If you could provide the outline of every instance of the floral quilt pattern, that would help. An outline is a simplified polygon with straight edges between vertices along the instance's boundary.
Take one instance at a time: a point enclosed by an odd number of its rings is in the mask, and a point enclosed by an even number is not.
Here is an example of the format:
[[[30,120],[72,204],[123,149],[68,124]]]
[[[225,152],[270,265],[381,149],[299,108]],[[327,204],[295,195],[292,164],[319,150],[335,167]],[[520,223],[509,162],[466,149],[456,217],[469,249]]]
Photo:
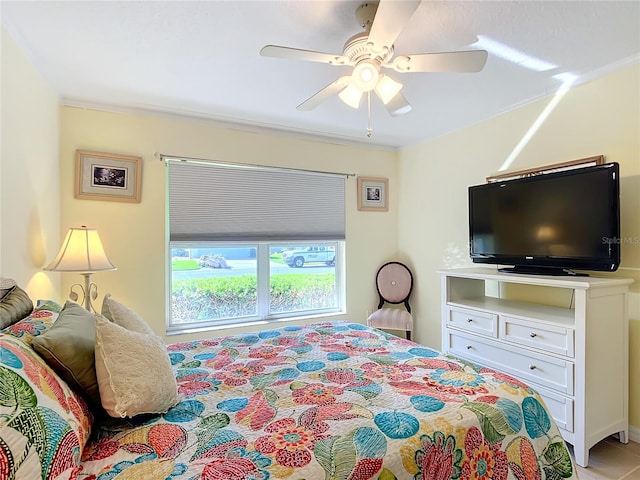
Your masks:
[[[577,478],[570,455],[551,417],[537,393],[514,378],[449,357],[409,341],[358,324],[332,322],[286,328],[167,346],[183,401],[163,415],[108,421],[94,427],[94,434],[85,449],[76,478],[94,480],[129,479],[231,480],[304,479],[350,480],[547,479]]]
[[[80,462],[81,451],[89,436],[93,419],[84,401],[63,382],[27,344],[11,335],[0,333],[0,479],[66,479],[76,470]]]

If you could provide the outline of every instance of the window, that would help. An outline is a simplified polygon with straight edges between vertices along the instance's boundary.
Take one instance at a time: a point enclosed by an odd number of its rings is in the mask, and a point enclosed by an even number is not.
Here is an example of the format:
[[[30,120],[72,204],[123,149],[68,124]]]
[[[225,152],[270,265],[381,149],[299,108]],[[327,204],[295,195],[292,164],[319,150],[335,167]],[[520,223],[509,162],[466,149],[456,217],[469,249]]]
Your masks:
[[[344,176],[280,169],[169,160],[168,165],[169,205],[170,297],[168,332],[272,321],[287,318],[344,312]]]

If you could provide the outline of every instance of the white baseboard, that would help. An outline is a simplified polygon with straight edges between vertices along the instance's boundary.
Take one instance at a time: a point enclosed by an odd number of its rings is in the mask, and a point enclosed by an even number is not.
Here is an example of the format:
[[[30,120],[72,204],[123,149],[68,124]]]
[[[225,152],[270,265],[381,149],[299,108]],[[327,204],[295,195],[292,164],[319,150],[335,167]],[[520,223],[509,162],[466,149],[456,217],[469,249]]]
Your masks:
[[[632,425],[630,425],[629,428],[629,439],[634,442],[639,443],[640,443],[640,428]]]

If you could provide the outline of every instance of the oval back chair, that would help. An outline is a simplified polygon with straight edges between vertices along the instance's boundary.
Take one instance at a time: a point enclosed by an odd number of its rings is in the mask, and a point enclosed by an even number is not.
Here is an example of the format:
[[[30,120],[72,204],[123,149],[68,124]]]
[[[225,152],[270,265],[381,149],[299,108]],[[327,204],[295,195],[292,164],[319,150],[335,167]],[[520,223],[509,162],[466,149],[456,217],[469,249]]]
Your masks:
[[[379,268],[376,277],[376,286],[379,297],[379,303],[376,311],[367,318],[367,325],[377,328],[385,328],[395,330],[405,330],[406,338],[410,340],[413,329],[413,321],[409,300],[413,287],[413,276],[409,268],[402,263],[394,261],[386,263]],[[385,303],[398,305],[403,304],[405,309],[390,307],[385,307]]]

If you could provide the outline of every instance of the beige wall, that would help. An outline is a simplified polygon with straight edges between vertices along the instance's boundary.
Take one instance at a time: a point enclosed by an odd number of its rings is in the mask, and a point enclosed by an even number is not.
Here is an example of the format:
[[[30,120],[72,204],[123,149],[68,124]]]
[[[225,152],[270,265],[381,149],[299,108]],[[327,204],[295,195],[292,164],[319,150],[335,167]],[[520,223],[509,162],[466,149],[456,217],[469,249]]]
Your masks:
[[[483,183],[486,176],[496,172],[548,103],[549,99],[527,105],[476,125],[400,152],[398,178],[400,186],[399,233],[398,243],[400,255],[409,257],[416,273],[416,294],[413,303],[417,325],[416,337],[418,342],[440,349],[440,287],[437,269],[470,266],[467,247],[467,186]],[[510,169],[515,170],[603,154],[607,160],[621,163],[621,236],[636,244],[622,244],[622,267],[613,275],[634,278],[630,308],[630,424],[640,427],[640,114],[640,67],[636,65],[578,87],[567,93],[513,163]]]
[[[1,103],[0,200],[0,277],[14,278],[33,298],[59,298],[59,274],[45,274],[41,269],[55,254],[59,245],[60,195],[58,156],[59,107],[57,97],[38,73],[7,32],[2,27],[1,60],[2,64]]]
[[[396,152],[316,142],[278,134],[256,133],[219,127],[201,122],[63,107],[61,115],[60,163],[62,212],[60,239],[68,227],[85,225],[97,228],[109,258],[118,267],[118,271],[96,273],[93,277],[100,289],[100,302],[104,293],[109,292],[142,315],[157,333],[164,334],[167,277],[166,252],[165,165],[154,156],[154,152],[227,161],[350,173],[390,179],[390,212],[358,212],[356,204],[356,179],[350,176],[347,182],[346,207],[347,243],[346,259],[347,315],[341,318],[364,323],[366,311],[372,309],[376,302],[374,278],[378,265],[393,258],[397,250],[397,215]],[[75,149],[142,156],[143,160],[142,202],[138,204],[74,199],[73,193]],[[62,291],[66,292],[71,283],[79,281],[79,275],[63,274]],[[235,333],[238,329],[210,332],[208,336]],[[172,336],[167,341],[174,342],[194,337]]]

